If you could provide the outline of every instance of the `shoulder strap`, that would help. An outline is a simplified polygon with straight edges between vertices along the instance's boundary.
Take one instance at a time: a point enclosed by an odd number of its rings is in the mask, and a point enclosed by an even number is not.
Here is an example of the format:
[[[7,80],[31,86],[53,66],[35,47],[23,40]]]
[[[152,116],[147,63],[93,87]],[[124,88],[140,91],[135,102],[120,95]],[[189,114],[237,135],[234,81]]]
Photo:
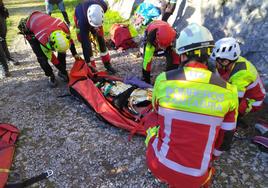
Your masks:
[[[230,74],[230,78],[232,76],[236,73],[241,70],[246,70],[246,62],[235,62],[234,68],[233,69]]]

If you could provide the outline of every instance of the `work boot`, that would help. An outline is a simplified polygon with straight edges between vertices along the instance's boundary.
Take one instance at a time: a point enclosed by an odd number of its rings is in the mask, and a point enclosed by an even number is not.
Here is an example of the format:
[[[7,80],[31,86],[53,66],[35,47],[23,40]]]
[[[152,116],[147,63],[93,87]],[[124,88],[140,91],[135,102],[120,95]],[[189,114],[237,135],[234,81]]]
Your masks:
[[[111,74],[115,74],[116,72],[116,70],[112,67],[110,63],[106,63],[104,66],[110,75]]]
[[[69,81],[68,74],[69,73],[63,73],[59,71],[58,74],[59,78],[64,82],[68,82]]]
[[[54,74],[50,76],[49,79],[49,85],[51,88],[55,88],[57,85],[57,80],[55,78]]]

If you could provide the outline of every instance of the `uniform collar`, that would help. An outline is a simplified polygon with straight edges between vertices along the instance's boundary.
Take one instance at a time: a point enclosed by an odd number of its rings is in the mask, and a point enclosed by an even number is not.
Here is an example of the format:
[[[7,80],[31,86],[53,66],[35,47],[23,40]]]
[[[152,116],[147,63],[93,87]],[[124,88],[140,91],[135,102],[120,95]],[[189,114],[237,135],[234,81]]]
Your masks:
[[[204,64],[196,61],[192,61],[188,62],[185,66],[185,67],[200,68],[204,69],[208,69],[207,65]]]

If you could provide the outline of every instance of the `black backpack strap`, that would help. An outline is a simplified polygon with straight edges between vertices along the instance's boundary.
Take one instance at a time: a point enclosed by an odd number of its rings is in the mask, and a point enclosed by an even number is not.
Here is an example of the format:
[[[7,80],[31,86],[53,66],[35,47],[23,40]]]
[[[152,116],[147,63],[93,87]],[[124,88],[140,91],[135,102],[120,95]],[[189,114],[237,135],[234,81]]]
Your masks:
[[[18,183],[11,183],[6,185],[5,188],[23,188],[31,185],[35,183],[48,178],[53,175],[53,171],[51,170],[47,170],[47,171],[39,175],[23,181]]]

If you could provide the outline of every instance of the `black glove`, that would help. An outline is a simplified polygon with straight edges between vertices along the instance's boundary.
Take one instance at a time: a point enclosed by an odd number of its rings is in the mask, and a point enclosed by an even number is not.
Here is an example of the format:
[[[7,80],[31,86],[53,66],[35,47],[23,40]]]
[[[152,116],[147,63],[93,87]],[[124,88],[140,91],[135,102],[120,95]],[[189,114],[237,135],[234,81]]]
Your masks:
[[[147,70],[142,69],[143,76],[143,80],[147,83],[150,84],[150,71],[145,71]]]

